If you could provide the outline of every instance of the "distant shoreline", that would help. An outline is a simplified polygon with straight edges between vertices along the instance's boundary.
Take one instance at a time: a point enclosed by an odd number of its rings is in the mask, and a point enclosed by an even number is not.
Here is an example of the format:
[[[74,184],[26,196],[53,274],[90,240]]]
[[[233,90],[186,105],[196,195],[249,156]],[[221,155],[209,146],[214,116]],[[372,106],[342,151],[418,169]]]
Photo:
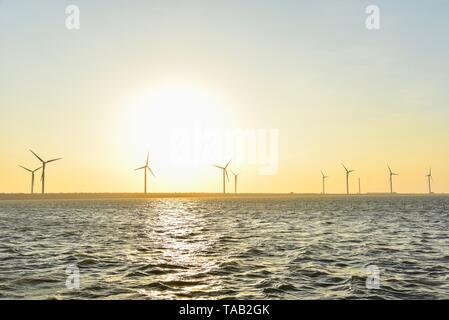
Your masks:
[[[213,199],[254,198],[309,197],[355,197],[374,197],[379,196],[386,197],[409,196],[431,197],[440,196],[446,196],[449,194],[426,194],[422,193],[411,194],[393,193],[395,194],[383,193],[375,193],[353,194],[348,195],[344,194],[327,194],[325,195],[317,193],[242,193],[238,194],[230,193],[226,194],[220,193],[149,193],[145,194],[141,193],[51,193],[43,195],[41,194],[28,194],[14,193],[8,194],[4,193],[0,195],[0,201],[5,200],[78,200],[113,199],[153,199],[176,198]]]

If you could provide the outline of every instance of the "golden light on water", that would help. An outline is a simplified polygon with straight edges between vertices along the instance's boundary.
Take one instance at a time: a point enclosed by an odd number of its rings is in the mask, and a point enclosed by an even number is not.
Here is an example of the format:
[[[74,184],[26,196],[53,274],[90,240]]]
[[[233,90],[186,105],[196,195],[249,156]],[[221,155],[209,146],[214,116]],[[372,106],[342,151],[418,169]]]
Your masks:
[[[203,214],[196,214],[192,207],[197,205],[189,201],[183,201],[179,202],[176,208],[172,206],[173,202],[169,200],[157,203],[157,209],[156,214],[147,215],[144,225],[144,233],[147,237],[142,239],[142,245],[147,245],[157,250],[158,254],[149,258],[144,262],[154,265],[159,265],[173,270],[173,273],[167,273],[158,277],[157,281],[168,286],[175,285],[184,287],[186,291],[191,292],[207,290],[213,288],[216,290],[220,289],[222,284],[219,279],[212,279],[206,283],[202,282],[197,283],[192,280],[186,281],[187,278],[194,278],[199,274],[207,274],[214,269],[218,269],[220,263],[210,251],[214,244],[219,240],[220,234],[216,234],[212,237],[204,235],[203,228],[207,223]],[[154,290],[141,293],[151,296],[155,294]],[[147,206],[148,211],[151,212],[151,210],[152,203]]]

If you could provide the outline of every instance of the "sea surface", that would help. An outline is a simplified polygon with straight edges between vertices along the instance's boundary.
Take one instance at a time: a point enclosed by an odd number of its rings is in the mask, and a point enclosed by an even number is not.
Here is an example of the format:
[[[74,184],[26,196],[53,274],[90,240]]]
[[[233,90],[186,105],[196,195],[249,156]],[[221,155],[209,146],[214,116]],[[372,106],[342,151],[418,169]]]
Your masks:
[[[449,196],[352,196],[286,196],[282,197],[213,199],[165,199],[0,201],[0,299],[449,299]]]

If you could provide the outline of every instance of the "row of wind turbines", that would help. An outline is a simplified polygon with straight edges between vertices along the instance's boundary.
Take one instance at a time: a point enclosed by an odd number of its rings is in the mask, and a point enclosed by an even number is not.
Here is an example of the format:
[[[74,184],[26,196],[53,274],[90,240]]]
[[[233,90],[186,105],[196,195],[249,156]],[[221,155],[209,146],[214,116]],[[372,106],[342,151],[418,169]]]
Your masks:
[[[27,168],[23,166],[19,165],[21,167],[25,170],[31,173],[31,194],[35,193],[34,192],[34,186],[35,174],[38,170],[42,170],[41,177],[41,193],[44,194],[45,192],[45,173],[46,165],[49,163],[59,160],[63,159],[61,158],[57,158],[45,161],[40,157],[32,150],[28,150],[41,162],[41,166],[33,170]]]
[[[387,166],[389,174],[389,181],[390,193],[392,194],[394,193],[393,188],[393,176],[398,176],[398,174],[392,171],[391,167],[388,164]],[[349,170],[343,163],[342,165],[345,171],[346,177],[346,193],[350,195],[349,186],[349,177],[351,173],[355,172],[355,170]],[[432,195],[432,184],[433,178],[432,174],[432,170],[430,167],[428,174],[424,175],[427,179],[428,185],[428,193]],[[322,194],[326,194],[325,183],[326,179],[329,178],[323,171],[321,171],[322,179]],[[361,181],[359,177],[358,181],[359,193],[361,193]]]
[[[38,170],[42,170],[41,177],[41,193],[45,194],[45,173],[46,165],[55,161],[61,160],[63,158],[56,158],[49,160],[44,160],[40,157],[32,150],[29,151],[41,162],[41,166],[33,170],[23,166],[19,165],[23,169],[31,173],[31,194],[34,194],[34,188],[35,174]],[[152,177],[156,177],[149,165],[149,152],[146,159],[145,165],[135,169],[134,171],[143,170],[144,174],[144,193],[147,193],[147,173],[151,173]],[[230,182],[228,172],[228,168],[231,162],[231,159],[225,166],[216,165],[212,165],[222,171],[223,187],[223,193],[226,193],[226,181]],[[342,163],[346,176],[346,193],[350,195],[349,182],[350,174],[356,170],[349,169]],[[394,194],[393,185],[393,177],[399,175],[392,171],[391,167],[387,164],[389,175],[390,194]],[[432,183],[433,179],[432,174],[432,170],[430,167],[428,174],[425,175],[428,183],[428,190],[429,194],[432,194]],[[325,182],[329,177],[321,170],[322,180],[322,194],[326,194],[326,187]],[[237,193],[237,188],[239,173],[235,173],[231,170],[234,177],[234,193]],[[361,182],[359,177],[358,181],[359,193],[361,193]]]
[[[41,166],[35,169],[30,169],[21,165],[18,166],[31,173],[31,194],[34,194],[35,174],[37,171],[42,170],[41,177],[41,193],[45,195],[45,170],[47,164],[61,159],[63,158],[57,158],[49,160],[44,160],[40,157],[32,150],[30,148],[30,152],[41,162]],[[146,159],[145,165],[142,166],[135,169],[134,171],[143,170],[144,176],[144,193],[147,193],[147,173],[151,173],[154,178],[156,177],[149,165],[149,152]],[[229,178],[227,170],[231,160],[225,166],[221,166],[215,165],[215,167],[220,168],[223,172],[223,193],[226,193],[226,177],[229,183]],[[234,192],[237,193],[237,188],[238,178],[239,174],[237,174],[231,171],[234,176]]]
[[[154,178],[156,177],[152,170],[149,166],[149,154],[147,154],[147,156],[146,161],[144,166],[136,168],[135,171],[142,170],[144,170],[144,193],[147,193],[147,172],[151,173],[151,174]],[[223,178],[223,193],[226,193],[226,180],[229,182],[228,168],[230,164],[231,160],[225,165],[224,166],[214,165],[213,166],[222,170]],[[232,175],[233,173],[234,179],[234,193],[237,193],[238,175],[239,177],[240,173],[235,173],[231,170]]]
[[[213,165],[218,169],[222,170],[223,188],[223,193],[226,193],[226,179],[229,183],[229,178],[228,174],[227,169],[231,161],[229,161],[225,166]],[[350,193],[349,184],[349,178],[351,173],[355,172],[355,170],[349,169],[343,164],[342,165],[345,171],[346,177],[346,192],[349,196]],[[390,194],[394,194],[393,187],[393,176],[398,176],[398,174],[392,171],[391,167],[388,164],[387,166],[389,174]],[[424,176],[428,179],[428,190],[429,194],[432,194],[432,180],[433,182],[432,171],[430,167],[428,174]],[[325,181],[330,177],[326,175],[321,171],[322,177],[322,194],[326,194]],[[235,174],[235,173],[231,171],[234,176],[234,180],[235,186],[234,192],[237,193],[237,181],[239,174]],[[358,180],[359,194],[361,193],[361,182],[360,177]]]
[[[231,159],[225,166],[213,165],[215,167],[221,170],[222,170],[223,178],[223,193],[226,193],[226,183],[225,176],[228,182],[229,182],[229,178],[228,174],[227,169],[231,161]],[[239,172],[238,174],[234,173],[231,169],[231,173],[233,174],[234,178],[234,193],[237,193],[237,187],[238,177],[240,174]]]

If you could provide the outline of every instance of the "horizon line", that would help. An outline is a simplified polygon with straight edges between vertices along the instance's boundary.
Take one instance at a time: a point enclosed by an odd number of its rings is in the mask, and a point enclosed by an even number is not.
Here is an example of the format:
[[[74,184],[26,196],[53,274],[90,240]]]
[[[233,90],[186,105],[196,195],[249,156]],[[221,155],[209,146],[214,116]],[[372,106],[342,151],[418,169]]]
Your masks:
[[[293,192],[287,193],[230,193],[223,194],[222,192],[209,193],[211,192],[169,192],[153,193],[131,192],[81,192],[79,193],[55,193],[39,194],[17,193],[0,193],[0,200],[6,201],[9,200],[48,200],[93,199],[138,199],[153,198],[151,199],[164,198],[227,198],[250,197],[271,197],[294,196],[332,197],[340,197],[344,198],[349,197],[374,196],[385,196],[389,197],[402,196],[420,196],[424,197],[441,196],[448,196],[449,193],[395,193],[381,192],[377,193],[373,192],[369,193],[355,193],[351,194],[341,193],[329,193],[325,194],[319,193],[297,193]]]

